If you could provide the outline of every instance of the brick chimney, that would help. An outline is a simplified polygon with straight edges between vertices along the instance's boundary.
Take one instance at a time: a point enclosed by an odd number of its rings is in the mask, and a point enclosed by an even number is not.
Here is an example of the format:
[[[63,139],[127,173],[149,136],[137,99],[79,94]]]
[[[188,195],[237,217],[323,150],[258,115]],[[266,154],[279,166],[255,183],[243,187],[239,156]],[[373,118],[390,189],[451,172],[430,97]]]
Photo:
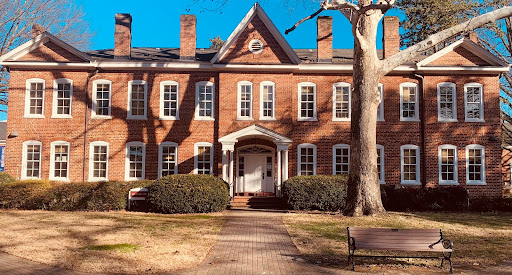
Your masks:
[[[130,14],[123,14],[119,13],[115,15],[115,31],[114,36],[115,40],[114,53],[114,58],[131,58],[131,30],[132,18]]]
[[[384,58],[387,58],[399,52],[400,50],[399,22],[399,17],[395,16],[386,16],[383,20],[383,46]]]
[[[180,36],[180,60],[195,60],[196,48],[196,24],[197,20],[195,15],[181,15],[180,18],[181,23]]]
[[[35,23],[32,27],[32,38],[34,38],[46,31],[44,27],[42,25]]]
[[[333,55],[333,43],[332,26],[333,20],[332,16],[319,16],[317,19],[317,62],[331,62]]]

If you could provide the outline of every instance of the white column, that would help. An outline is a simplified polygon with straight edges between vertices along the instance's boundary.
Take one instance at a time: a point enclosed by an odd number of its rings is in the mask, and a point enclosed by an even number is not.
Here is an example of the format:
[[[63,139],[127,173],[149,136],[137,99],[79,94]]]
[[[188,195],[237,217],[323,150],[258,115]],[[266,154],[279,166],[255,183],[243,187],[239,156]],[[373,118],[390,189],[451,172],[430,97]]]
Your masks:
[[[278,150],[277,155],[277,189],[276,187],[277,196],[281,196],[282,173],[281,172],[282,164],[281,157],[282,151],[280,150]]]
[[[227,182],[228,182],[228,165],[227,154],[227,150],[222,150],[222,179]]]
[[[229,181],[231,196],[234,197],[234,192],[233,188],[234,180],[234,172],[233,174],[234,168],[234,155],[233,150],[230,150],[229,153]]]
[[[289,150],[284,150],[283,168],[283,182],[287,180],[288,178],[288,156]]]

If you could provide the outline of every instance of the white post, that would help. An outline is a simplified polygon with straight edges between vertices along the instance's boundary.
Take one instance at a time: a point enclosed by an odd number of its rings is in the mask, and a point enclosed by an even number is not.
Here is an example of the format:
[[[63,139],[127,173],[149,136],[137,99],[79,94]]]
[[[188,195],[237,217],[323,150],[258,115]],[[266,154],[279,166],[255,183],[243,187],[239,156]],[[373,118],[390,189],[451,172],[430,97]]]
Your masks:
[[[283,182],[287,180],[288,178],[288,156],[289,150],[284,150],[284,154],[283,167]]]
[[[222,150],[222,177],[224,181],[228,182],[228,165],[227,154],[227,150]]]
[[[282,180],[281,182],[282,176],[281,170],[282,166],[281,155],[282,151],[280,150],[278,150],[277,155],[277,188],[276,193],[277,191],[277,196],[281,196],[281,188]]]
[[[231,197],[234,197],[234,192],[233,188],[234,180],[234,172],[233,174],[234,168],[234,155],[233,150],[230,150],[229,152],[230,156],[229,163],[229,182]]]

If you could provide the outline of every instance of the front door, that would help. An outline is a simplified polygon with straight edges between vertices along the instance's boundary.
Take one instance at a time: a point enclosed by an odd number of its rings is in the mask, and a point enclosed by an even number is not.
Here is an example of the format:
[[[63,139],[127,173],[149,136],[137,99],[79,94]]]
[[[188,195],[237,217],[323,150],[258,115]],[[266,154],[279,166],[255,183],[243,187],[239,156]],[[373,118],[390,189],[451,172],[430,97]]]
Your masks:
[[[254,154],[247,154],[239,156],[238,170],[237,185],[236,192],[249,193],[274,193],[273,163],[273,159],[272,155]]]
[[[245,192],[264,192],[262,187],[262,183],[264,179],[265,175],[264,166],[266,158],[265,156],[248,156],[246,162],[247,160],[246,166],[247,166],[245,174]]]

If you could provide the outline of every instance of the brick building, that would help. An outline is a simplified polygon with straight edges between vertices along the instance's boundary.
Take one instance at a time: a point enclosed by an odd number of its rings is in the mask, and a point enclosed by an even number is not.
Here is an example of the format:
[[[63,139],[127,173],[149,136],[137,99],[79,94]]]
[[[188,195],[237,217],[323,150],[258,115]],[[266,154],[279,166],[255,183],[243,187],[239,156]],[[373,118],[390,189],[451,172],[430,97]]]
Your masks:
[[[180,48],[131,48],[131,15],[116,14],[115,49],[81,52],[43,30],[35,27],[33,39],[1,57],[0,64],[10,70],[10,82],[6,161],[6,171],[20,179],[41,178],[62,181],[88,181],[154,179],[168,174],[201,173],[218,175],[228,181],[236,195],[279,194],[282,181],[296,175],[348,173],[350,154],[350,109],[353,50],[332,49],[332,17],[318,17],[318,48],[293,50],[257,3],[244,18],[220,50],[196,49],[196,20],[194,15],[181,15]],[[425,185],[462,185],[472,194],[498,196],[502,194],[499,92],[499,75],[509,70],[509,65],[487,51],[471,37],[462,39],[436,53],[402,65],[380,80],[381,102],[379,108],[377,129],[379,177],[382,184]],[[384,22],[384,50],[377,53],[384,58],[399,51],[398,17],[385,17]]]

